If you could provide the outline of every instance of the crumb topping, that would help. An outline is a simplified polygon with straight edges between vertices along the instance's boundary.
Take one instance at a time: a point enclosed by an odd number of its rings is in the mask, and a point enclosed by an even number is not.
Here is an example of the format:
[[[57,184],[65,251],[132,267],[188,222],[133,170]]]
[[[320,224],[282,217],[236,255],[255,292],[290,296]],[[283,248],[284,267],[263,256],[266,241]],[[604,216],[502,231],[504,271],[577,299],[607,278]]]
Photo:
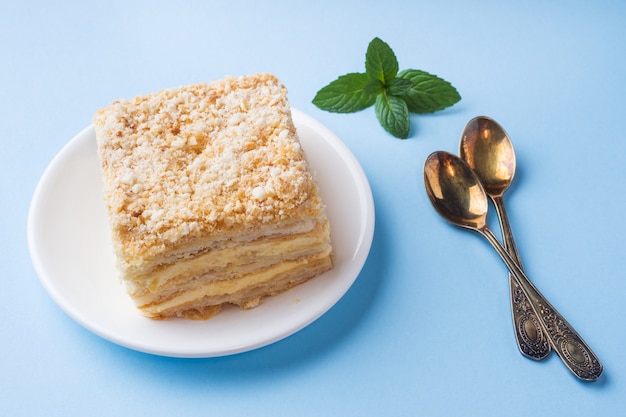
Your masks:
[[[99,154],[104,177],[106,196],[117,253],[130,263],[134,259],[155,256],[182,242],[228,229],[254,229],[290,218],[316,217],[321,215],[323,208],[316,185],[305,160],[292,120],[285,87],[272,74],[257,74],[165,90],[129,100],[119,100],[98,111],[94,117]]]

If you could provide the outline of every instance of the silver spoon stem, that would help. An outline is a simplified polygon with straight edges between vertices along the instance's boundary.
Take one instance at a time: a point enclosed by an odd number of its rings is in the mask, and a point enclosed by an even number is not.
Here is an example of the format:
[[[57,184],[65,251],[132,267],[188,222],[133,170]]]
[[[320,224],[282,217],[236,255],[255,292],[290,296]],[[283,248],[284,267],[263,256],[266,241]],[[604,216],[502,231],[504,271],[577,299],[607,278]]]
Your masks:
[[[551,350],[550,344],[546,338],[547,330],[543,329],[537,316],[528,301],[529,295],[515,280],[512,274],[509,273],[511,308],[515,334],[519,350],[524,355],[535,360],[541,360],[550,354]],[[515,243],[502,196],[500,195],[490,195],[495,207],[502,233],[505,248],[522,271],[523,269],[519,254]]]
[[[516,282],[528,296],[529,303],[546,332],[552,346],[569,370],[581,380],[594,381],[600,377],[603,371],[603,365],[585,342],[557,310],[547,301],[530,281],[516,261],[499,242],[497,238],[487,226],[483,226],[475,229],[488,240],[504,261]]]

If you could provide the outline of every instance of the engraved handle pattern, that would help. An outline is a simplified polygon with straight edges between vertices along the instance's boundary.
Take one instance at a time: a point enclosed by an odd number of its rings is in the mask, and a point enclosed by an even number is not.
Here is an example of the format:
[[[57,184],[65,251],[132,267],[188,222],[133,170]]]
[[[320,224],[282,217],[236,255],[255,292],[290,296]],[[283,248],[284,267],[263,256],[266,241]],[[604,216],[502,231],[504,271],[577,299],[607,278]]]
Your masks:
[[[546,332],[552,346],[569,370],[581,380],[594,381],[600,377],[603,371],[603,366],[595,354],[573,328],[541,294],[530,281],[525,274],[487,226],[475,229],[488,240],[506,264],[516,281],[528,296],[528,300],[532,308]]]
[[[537,301],[540,314],[552,341],[555,350],[573,373],[581,379],[592,381],[597,380],[603,372],[603,367],[599,360],[584,341],[561,315],[544,299],[539,294],[540,298]]]
[[[515,334],[518,347],[522,354],[534,360],[541,360],[548,356],[551,351],[551,347],[537,317],[528,300],[528,296],[524,291],[517,283],[511,273],[509,273],[512,312]],[[492,196],[492,200],[494,204],[501,229],[505,248],[513,259],[517,261],[519,267],[523,270],[523,268],[508,219],[502,196]]]
[[[535,360],[541,360],[547,357],[551,353],[551,348],[550,344],[537,316],[531,306],[526,295],[520,286],[516,283],[514,278],[510,275],[510,287],[511,295],[512,313],[515,329],[515,333],[519,350],[526,356]]]

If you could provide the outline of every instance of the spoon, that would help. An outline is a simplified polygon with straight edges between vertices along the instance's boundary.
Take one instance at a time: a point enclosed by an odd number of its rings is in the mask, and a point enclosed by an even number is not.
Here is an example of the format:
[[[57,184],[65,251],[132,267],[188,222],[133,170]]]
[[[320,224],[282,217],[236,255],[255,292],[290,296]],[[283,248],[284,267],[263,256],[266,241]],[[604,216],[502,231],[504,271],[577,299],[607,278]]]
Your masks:
[[[479,179],[467,163],[458,157],[449,153],[440,151],[432,153],[427,159],[424,166],[424,178],[427,194],[437,212],[452,224],[475,231],[488,240],[507,266],[516,282],[528,295],[530,305],[546,332],[552,346],[569,370],[580,379],[590,381],[598,380],[604,370],[599,360],[584,341],[559,313],[544,298],[530,281],[514,259],[500,243],[487,224],[488,202],[486,193]]]
[[[499,220],[505,247],[511,256],[523,270],[522,264],[513,236],[504,204],[503,195],[510,185],[515,174],[516,164],[516,159],[512,143],[504,129],[495,121],[487,117],[475,117],[467,123],[461,136],[460,149],[460,157],[469,165],[480,180],[487,194],[493,202]],[[509,273],[512,313],[517,344],[521,353],[534,360],[542,360],[550,354],[551,348],[542,329],[538,319],[527,300],[528,296]]]

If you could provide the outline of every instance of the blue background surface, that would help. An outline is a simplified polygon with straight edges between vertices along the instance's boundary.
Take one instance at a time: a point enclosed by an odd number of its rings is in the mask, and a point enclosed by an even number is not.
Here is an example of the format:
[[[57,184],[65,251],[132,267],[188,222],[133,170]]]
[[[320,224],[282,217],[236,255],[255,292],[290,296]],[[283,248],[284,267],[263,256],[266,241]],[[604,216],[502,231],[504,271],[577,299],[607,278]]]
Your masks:
[[[0,292],[0,416],[132,415],[417,416],[619,415],[626,407],[626,336],[624,256],[626,181],[624,122],[626,89],[626,3],[617,0],[496,2],[434,1],[337,1],[292,2],[222,1],[0,2],[0,114],[2,147],[0,153],[2,288]],[[376,230],[370,256],[354,286],[327,314],[297,334],[262,349],[229,357],[190,360],[158,357],[132,351],[99,338],[72,321],[48,296],[32,268],[26,241],[27,212],[36,183],[53,157],[72,137],[89,124],[96,109],[118,98],[127,98],[165,88],[265,70],[276,74],[289,89],[290,102],[334,131],[358,158],[370,180],[376,206]],[[525,270],[540,290],[583,336],[604,363],[606,373],[598,383],[583,383],[571,376],[555,354],[541,363],[521,357],[514,342],[505,268],[487,242],[440,219],[427,201],[422,180],[423,161],[434,150],[456,151],[464,123],[476,115],[490,115],[502,124],[514,140],[519,166],[515,182],[505,198]],[[322,112],[310,103],[317,90],[341,74],[363,70],[365,48],[376,35],[392,46],[402,69],[411,67],[434,73],[454,83],[464,99],[446,112],[412,117],[412,136],[403,142],[380,129],[372,108],[349,116]]]

